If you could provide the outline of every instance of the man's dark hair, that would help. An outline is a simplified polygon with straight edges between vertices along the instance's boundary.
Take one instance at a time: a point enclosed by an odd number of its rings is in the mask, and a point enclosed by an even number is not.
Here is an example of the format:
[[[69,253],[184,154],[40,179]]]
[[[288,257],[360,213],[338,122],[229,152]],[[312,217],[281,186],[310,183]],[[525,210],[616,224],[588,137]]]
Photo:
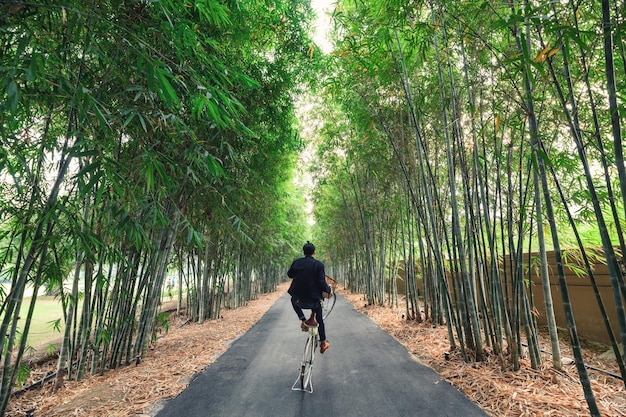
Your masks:
[[[303,247],[303,251],[304,255],[313,255],[315,251],[315,246],[311,243],[308,240],[307,242]]]

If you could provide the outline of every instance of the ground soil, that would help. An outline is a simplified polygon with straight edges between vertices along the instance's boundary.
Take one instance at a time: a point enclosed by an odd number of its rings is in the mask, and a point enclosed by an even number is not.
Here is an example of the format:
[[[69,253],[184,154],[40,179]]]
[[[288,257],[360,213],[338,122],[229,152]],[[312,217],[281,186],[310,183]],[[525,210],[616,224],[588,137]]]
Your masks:
[[[224,310],[221,318],[201,323],[191,323],[182,315],[171,314],[169,331],[160,335],[140,363],[109,371],[102,376],[90,376],[80,382],[66,381],[64,387],[52,394],[52,382],[11,399],[7,413],[11,417],[31,416],[132,417],[147,417],[156,415],[165,400],[174,397],[184,390],[193,376],[214,362],[232,343],[255,323],[287,289],[286,283],[279,286],[276,292],[262,295],[238,309]],[[421,362],[431,367],[493,417],[534,416],[587,416],[589,413],[575,367],[568,363],[560,372],[552,368],[550,356],[542,358],[545,362],[539,369],[532,369],[528,360],[522,360],[520,371],[513,371],[507,367],[502,368],[496,356],[490,355],[482,362],[464,362],[457,350],[451,351],[445,326],[434,326],[427,322],[420,323],[405,320],[405,309],[401,302],[398,307],[385,307],[366,305],[363,296],[339,289],[341,293],[355,306],[401,343]],[[602,416],[626,416],[626,392],[622,381],[601,371],[589,370],[595,397]],[[585,350],[585,362],[601,370],[618,373],[614,360],[600,360],[601,351],[590,344]],[[31,383],[54,371],[55,360],[36,366],[31,372]],[[572,358],[570,348],[564,344],[562,348],[564,355]],[[544,339],[545,351],[549,351],[549,344]]]

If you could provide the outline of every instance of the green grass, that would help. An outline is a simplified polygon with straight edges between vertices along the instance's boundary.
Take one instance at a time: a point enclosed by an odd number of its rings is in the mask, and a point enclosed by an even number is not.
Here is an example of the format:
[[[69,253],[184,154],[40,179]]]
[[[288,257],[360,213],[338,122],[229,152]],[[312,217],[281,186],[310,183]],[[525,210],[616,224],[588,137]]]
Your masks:
[[[44,345],[61,338],[62,334],[58,331],[54,329],[52,322],[59,320],[61,321],[61,326],[63,326],[63,313],[61,303],[59,299],[52,296],[39,296],[36,301],[36,305],[30,325],[29,333],[27,337],[28,345],[36,349],[40,348]],[[19,316],[23,319],[17,324],[21,332],[23,328],[25,319],[27,315],[31,300],[31,298],[24,298]]]
[[[63,313],[61,303],[59,299],[52,296],[38,296],[30,326],[29,333],[27,337],[28,345],[38,350],[43,348],[50,343],[61,339],[64,326]],[[22,306],[20,312],[21,321],[17,325],[22,332],[30,303],[32,298],[28,297],[23,300]],[[178,290],[172,290],[170,295],[167,289],[162,296],[162,302],[177,301],[178,294]],[[54,321],[59,321],[60,330],[55,330]],[[82,300],[78,305],[79,313],[82,306]]]

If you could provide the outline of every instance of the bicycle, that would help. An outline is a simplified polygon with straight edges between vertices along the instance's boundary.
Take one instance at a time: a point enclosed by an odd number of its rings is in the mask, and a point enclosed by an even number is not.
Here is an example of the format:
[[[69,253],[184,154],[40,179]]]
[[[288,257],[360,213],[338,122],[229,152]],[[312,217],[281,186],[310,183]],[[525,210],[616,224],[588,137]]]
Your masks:
[[[318,326],[310,326],[308,329],[308,337],[305,346],[302,360],[300,366],[300,372],[293,385],[291,390],[302,391],[312,393],[313,391],[312,383],[311,379],[316,349],[319,345],[319,337]],[[325,320],[333,309],[336,302],[336,290],[335,292],[336,282],[326,275],[327,280],[332,280],[331,288],[332,286],[333,290],[329,297],[324,297],[322,304],[322,317]]]
[[[293,385],[291,390],[302,391],[312,393],[313,389],[311,380],[311,376],[313,368],[313,364],[316,350],[319,344],[318,326],[309,327],[307,342],[306,342],[302,361],[300,365],[300,372]]]

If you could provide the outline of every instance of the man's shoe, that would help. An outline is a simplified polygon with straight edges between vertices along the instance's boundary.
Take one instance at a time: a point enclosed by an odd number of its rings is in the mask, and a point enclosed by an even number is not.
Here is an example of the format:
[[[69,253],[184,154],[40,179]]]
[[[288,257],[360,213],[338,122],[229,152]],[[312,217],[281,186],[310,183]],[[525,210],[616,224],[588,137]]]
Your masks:
[[[306,325],[304,320],[302,320],[301,323],[301,328],[303,332],[307,332],[308,330],[308,326]]]
[[[322,342],[320,346],[320,353],[323,354],[329,347],[329,342],[326,340]]]

